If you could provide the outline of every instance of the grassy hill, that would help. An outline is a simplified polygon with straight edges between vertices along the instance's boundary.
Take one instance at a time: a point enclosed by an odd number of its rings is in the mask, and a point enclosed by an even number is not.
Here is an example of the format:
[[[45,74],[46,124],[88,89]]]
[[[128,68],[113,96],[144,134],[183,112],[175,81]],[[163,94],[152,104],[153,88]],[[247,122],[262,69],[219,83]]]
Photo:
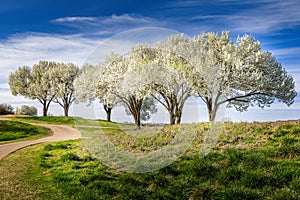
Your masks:
[[[299,199],[300,195],[300,126],[299,121],[287,121],[289,122],[247,123],[225,123],[218,141],[210,153],[204,158],[199,157],[199,150],[209,126],[206,122],[196,125],[197,134],[188,150],[172,164],[157,171],[145,173],[129,173],[117,171],[102,164],[89,153],[81,141],[70,141],[39,145],[22,150],[11,155],[0,161],[0,173],[12,174],[12,172],[7,172],[7,168],[17,159],[26,159],[21,171],[20,166],[10,170],[20,171],[17,179],[2,178],[0,182],[0,199],[11,198],[22,198],[27,193],[27,198],[42,199],[191,199]],[[174,137],[176,127],[166,127],[158,134],[145,138],[138,138],[130,134],[125,133],[113,123],[106,122],[106,128],[102,127],[101,132],[107,135],[114,144],[127,151],[136,152],[150,152],[168,144]],[[11,192],[12,186],[23,184],[21,192]],[[93,131],[93,127],[81,127],[83,132],[89,133]],[[9,186],[5,184],[10,180]]]
[[[37,139],[48,135],[48,130],[45,128],[28,124],[27,124],[20,122],[10,121],[6,121],[0,120],[0,144],[4,144],[4,143],[20,141]]]

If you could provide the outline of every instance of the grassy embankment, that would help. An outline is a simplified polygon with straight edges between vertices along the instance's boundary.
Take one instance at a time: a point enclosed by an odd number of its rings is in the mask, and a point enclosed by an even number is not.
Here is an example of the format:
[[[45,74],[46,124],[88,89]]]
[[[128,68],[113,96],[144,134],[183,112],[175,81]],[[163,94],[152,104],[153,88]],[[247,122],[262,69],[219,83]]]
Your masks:
[[[25,197],[47,199],[299,199],[300,195],[300,124],[291,122],[279,123],[226,123],[220,136],[219,141],[211,152],[204,158],[199,158],[199,148],[208,129],[208,124],[197,124],[197,135],[194,139],[192,145],[187,152],[172,164],[157,171],[137,174],[120,172],[114,170],[103,165],[89,154],[81,141],[72,141],[38,145],[20,151],[7,157],[0,162],[0,173],[7,174],[0,182],[0,199],[9,197],[18,198]],[[115,124],[106,123],[110,128],[102,128],[101,132],[107,135],[114,144],[128,151],[135,152],[149,152],[165,146],[173,139],[176,133],[176,127],[166,127],[157,134],[147,138],[138,138],[121,132]],[[94,135],[99,132],[90,127],[81,128],[81,132]],[[24,164],[15,166],[11,163],[21,162],[17,159],[24,159]],[[13,189],[23,187],[21,192]],[[15,179],[9,179],[10,175],[14,174]]]
[[[49,131],[45,128],[28,124],[22,123],[23,122],[8,121],[4,121],[0,120],[0,144],[28,140],[32,140],[47,136]]]

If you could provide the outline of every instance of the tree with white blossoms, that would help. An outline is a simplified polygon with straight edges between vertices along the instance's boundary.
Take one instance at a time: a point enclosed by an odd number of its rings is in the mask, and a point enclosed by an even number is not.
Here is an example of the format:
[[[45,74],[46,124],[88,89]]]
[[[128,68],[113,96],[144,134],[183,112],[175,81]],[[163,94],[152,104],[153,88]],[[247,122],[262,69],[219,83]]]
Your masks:
[[[74,80],[74,86],[75,90],[74,92],[76,100],[80,102],[86,102],[88,101],[90,103],[95,100],[95,93],[98,83],[98,79],[96,71],[96,66],[86,64],[84,65],[83,65],[79,72],[79,76]]]
[[[13,95],[21,95],[27,98],[33,99],[37,99],[43,106],[43,116],[47,116],[48,109],[50,104],[54,99],[56,94],[53,92],[52,87],[49,69],[56,67],[56,63],[47,61],[40,61],[31,68],[27,67],[20,67],[14,72],[9,75],[9,83],[10,89]]]
[[[29,93],[28,89],[31,76],[31,69],[27,66],[22,66],[24,67],[20,67],[14,72],[10,73],[8,83],[9,81],[9,85],[11,92],[14,96],[19,95],[27,97],[29,97]]]
[[[48,71],[51,82],[53,92],[55,95],[55,99],[54,97],[53,102],[58,103],[64,110],[64,115],[67,116],[69,115],[69,109],[75,99],[74,94],[74,81],[77,76],[78,76],[79,72],[79,68],[75,65],[71,63],[57,63],[55,68],[52,68]]]
[[[124,58],[124,57],[118,54],[112,52],[105,57],[105,61],[102,63],[105,67],[105,71],[101,79],[98,84],[97,92],[97,96],[101,96],[106,104],[110,103],[112,99],[117,99],[124,105],[125,105],[133,117],[137,129],[140,129],[141,121],[141,109],[143,101],[145,97],[136,91],[132,91],[131,93],[126,92],[126,91],[122,85],[123,83],[124,76],[128,70],[128,64]]]
[[[159,43],[156,47],[152,47],[145,45],[140,45],[132,49],[126,56],[130,69],[127,73],[125,81],[126,82],[127,90],[123,88],[124,91],[131,92],[133,91],[141,96],[151,96],[164,106],[168,112],[170,117],[170,124],[179,124],[181,121],[182,112],[184,104],[191,95],[192,89],[185,79],[185,72],[190,73],[190,67],[184,58],[174,52],[175,50],[169,47],[176,45],[170,40],[165,43]]]
[[[102,64],[96,65],[86,64],[81,68],[80,73],[80,75],[76,78],[74,83],[76,100],[80,102],[87,102],[90,104],[97,99],[101,102],[102,102],[106,115],[107,121],[111,121],[111,113],[113,108],[116,104],[117,102],[116,98],[112,98],[108,101],[104,99],[104,93],[97,93],[98,85],[101,80],[103,80],[103,74],[105,70],[105,66]]]
[[[230,32],[222,32],[221,36],[215,33],[205,33],[198,36],[193,39],[197,50],[193,51],[189,61],[198,71],[192,81],[194,90],[197,94],[206,104],[210,121],[214,121],[219,107],[226,102],[228,107],[234,107],[239,111],[246,111],[248,107],[256,105],[261,108],[268,107],[276,100],[284,103],[290,106],[294,101],[296,95],[295,86],[293,79],[273,56],[268,51],[263,51],[259,42],[249,35],[245,35],[238,38],[236,43],[230,39]]]

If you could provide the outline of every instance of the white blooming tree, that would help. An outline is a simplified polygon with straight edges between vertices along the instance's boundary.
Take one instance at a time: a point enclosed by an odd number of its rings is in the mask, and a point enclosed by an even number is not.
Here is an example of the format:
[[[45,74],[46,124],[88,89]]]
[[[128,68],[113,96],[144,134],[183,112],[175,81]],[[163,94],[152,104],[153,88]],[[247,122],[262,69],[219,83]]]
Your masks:
[[[53,68],[49,69],[49,75],[51,82],[53,93],[56,94],[54,100],[53,98],[53,102],[58,103],[64,110],[64,115],[68,117],[69,111],[69,109],[71,105],[74,101],[75,100],[74,93],[74,81],[77,76],[78,76],[79,72],[79,68],[75,65],[71,63],[57,63],[55,68]]]
[[[30,95],[28,90],[29,84],[29,82],[31,78],[31,69],[27,66],[22,66],[24,67],[20,67],[14,72],[10,73],[9,78],[9,85],[11,92],[14,96],[19,95],[27,97]]]
[[[129,111],[133,117],[135,122],[136,128],[140,130],[141,120],[140,116],[142,104],[144,99],[144,97],[140,95],[137,95],[138,93],[134,91],[129,93],[122,89],[122,82],[126,73],[128,69],[128,64],[124,58],[124,57],[118,54],[114,53],[109,53],[106,57],[103,63],[105,71],[101,79],[98,84],[97,92],[97,96],[101,96],[106,104],[110,104],[112,100],[116,99],[126,106]]]
[[[80,102],[87,102],[91,103],[96,99],[96,95],[95,93],[98,84],[97,67],[92,65],[86,64],[85,63],[80,70],[79,75],[74,81],[74,86],[75,90],[74,92],[76,100]]]
[[[199,50],[193,51],[194,53],[189,61],[198,71],[192,81],[194,90],[197,94],[206,104],[210,121],[214,121],[218,110],[219,106],[226,103],[228,107],[234,106],[239,111],[245,111],[250,106],[256,105],[262,108],[269,106],[276,100],[291,106],[296,95],[294,81],[270,53],[262,50],[259,42],[255,40],[251,36],[247,35],[238,38],[236,43],[230,39],[230,32],[224,32],[220,35],[213,33],[208,33],[202,34],[194,38],[194,42]]]
[[[101,102],[102,102],[106,115],[107,121],[111,121],[111,113],[113,108],[117,102],[117,99],[115,98],[107,100],[103,98],[105,98],[104,93],[97,93],[98,85],[101,80],[103,80],[103,74],[105,70],[104,66],[101,64],[95,66],[89,64],[85,64],[81,69],[80,71],[80,75],[74,80],[75,94],[76,100],[80,102],[87,102],[91,103],[97,99]]]
[[[183,107],[187,99],[191,95],[192,89],[185,79],[185,73],[190,67],[183,57],[173,52],[175,50],[169,47],[176,44],[169,44],[173,41],[169,41],[165,43],[160,43],[155,47],[150,47],[146,45],[140,45],[132,49],[126,56],[130,70],[127,72],[125,81],[127,89],[122,89],[129,93],[133,91],[141,96],[151,96],[164,106],[168,112],[170,117],[170,124],[180,124]]]
[[[56,67],[56,63],[47,61],[41,61],[34,65],[31,70],[29,67],[19,67],[16,71],[11,73],[9,77],[9,84],[11,91],[13,95],[21,95],[28,98],[33,99],[37,99],[43,106],[43,116],[47,116],[48,109],[50,104],[54,99],[56,94],[53,92],[52,87],[53,87],[50,76],[49,69]]]

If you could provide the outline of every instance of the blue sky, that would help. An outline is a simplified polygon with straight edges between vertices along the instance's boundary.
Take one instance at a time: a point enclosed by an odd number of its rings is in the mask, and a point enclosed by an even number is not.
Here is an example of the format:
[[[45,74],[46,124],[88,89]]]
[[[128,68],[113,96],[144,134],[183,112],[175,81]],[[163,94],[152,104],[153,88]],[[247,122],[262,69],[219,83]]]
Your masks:
[[[104,40],[118,33],[135,28],[148,27],[158,27],[172,29],[186,34],[191,37],[197,34],[209,31],[219,32],[230,29],[233,40],[239,35],[247,33],[252,35],[261,42],[264,49],[271,51],[278,60],[295,79],[297,92],[300,92],[300,2],[293,0],[280,1],[276,0],[218,0],[214,1],[202,0],[189,0],[185,1],[173,0],[166,1],[162,0],[143,1],[139,0],[87,0],[83,1],[33,0],[22,1],[12,0],[0,0],[0,103],[7,103],[17,106],[24,104],[30,104],[39,105],[20,97],[12,97],[8,88],[7,79],[9,73],[16,70],[18,66],[28,65],[30,66],[42,59],[76,63],[81,66],[89,54]],[[264,121],[271,120],[300,118],[300,98],[298,94],[294,104],[289,108],[282,104],[275,103],[270,109],[261,110],[254,108],[248,112],[241,114],[230,111],[230,115],[233,120],[259,120]],[[63,114],[54,104],[51,113]]]

